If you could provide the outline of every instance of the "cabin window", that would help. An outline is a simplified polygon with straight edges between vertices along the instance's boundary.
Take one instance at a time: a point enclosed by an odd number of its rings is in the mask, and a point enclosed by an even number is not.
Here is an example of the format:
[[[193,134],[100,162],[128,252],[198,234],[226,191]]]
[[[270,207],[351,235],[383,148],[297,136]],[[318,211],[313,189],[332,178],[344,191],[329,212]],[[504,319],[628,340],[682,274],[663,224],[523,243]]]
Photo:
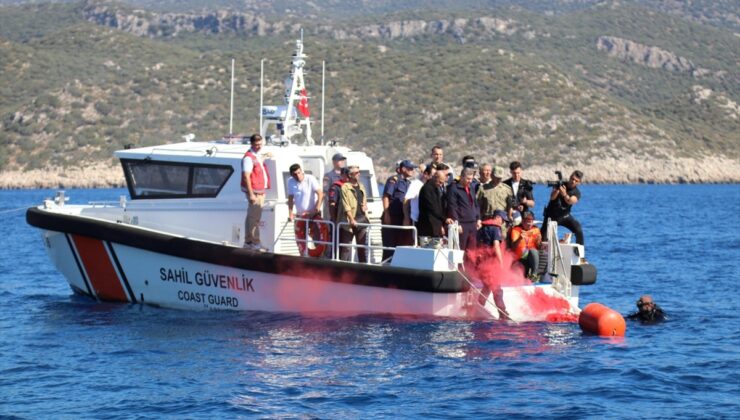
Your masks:
[[[122,163],[130,194],[132,199],[175,198],[201,198],[216,197],[233,172],[232,166],[189,163],[156,161],[148,159],[142,160],[133,160],[123,159]]]

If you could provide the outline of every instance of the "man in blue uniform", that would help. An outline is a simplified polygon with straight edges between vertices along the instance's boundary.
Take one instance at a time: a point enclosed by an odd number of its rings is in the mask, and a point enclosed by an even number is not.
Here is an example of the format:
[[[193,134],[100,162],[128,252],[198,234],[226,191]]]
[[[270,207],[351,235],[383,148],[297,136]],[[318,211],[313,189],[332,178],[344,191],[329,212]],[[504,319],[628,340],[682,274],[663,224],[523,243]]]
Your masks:
[[[463,169],[461,176],[459,181],[451,185],[447,193],[447,224],[457,221],[462,229],[460,236],[460,247],[465,250],[476,249],[476,235],[477,231],[481,226],[481,221],[479,209],[476,201],[472,183],[474,177],[475,169],[467,167]]]
[[[387,181],[385,186],[382,200],[384,209],[383,218],[383,225],[403,226],[404,218],[403,206],[405,197],[417,166],[409,160],[404,160],[400,162],[397,176],[390,177]],[[413,243],[410,232],[397,229],[385,229],[383,236],[383,246],[394,248],[399,245],[409,245]],[[385,260],[393,256],[394,250],[384,250],[382,259]]]

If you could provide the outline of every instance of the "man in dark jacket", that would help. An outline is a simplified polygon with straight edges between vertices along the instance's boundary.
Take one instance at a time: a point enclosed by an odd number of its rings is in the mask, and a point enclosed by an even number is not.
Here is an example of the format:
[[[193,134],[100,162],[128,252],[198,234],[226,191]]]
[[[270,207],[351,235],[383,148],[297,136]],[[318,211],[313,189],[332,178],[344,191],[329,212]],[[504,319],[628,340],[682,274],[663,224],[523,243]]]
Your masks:
[[[526,211],[533,209],[535,204],[533,193],[533,182],[522,178],[522,167],[520,161],[512,161],[509,166],[511,175],[511,177],[503,182],[505,184],[512,188],[514,196],[513,208],[522,214]]]
[[[444,236],[445,232],[446,206],[445,199],[442,190],[447,181],[447,174],[442,171],[435,173],[433,177],[427,181],[421,189],[419,197],[419,208],[418,235],[426,237],[437,238]]]
[[[459,181],[450,186],[447,195],[447,212],[448,218],[445,223],[458,222],[463,231],[460,234],[460,245],[461,249],[467,250],[476,248],[476,235],[477,231],[481,226],[481,221],[479,209],[476,201],[472,183],[475,171],[473,168],[464,168]]]

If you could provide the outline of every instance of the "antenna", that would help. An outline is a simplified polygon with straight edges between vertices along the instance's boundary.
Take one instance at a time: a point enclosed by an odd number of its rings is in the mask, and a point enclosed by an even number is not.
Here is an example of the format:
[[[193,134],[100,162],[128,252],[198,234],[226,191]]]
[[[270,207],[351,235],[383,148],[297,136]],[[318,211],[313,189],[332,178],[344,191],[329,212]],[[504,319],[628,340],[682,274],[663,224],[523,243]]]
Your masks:
[[[231,63],[231,87],[230,108],[230,112],[229,135],[233,135],[233,121],[234,99],[234,69],[235,59],[232,58]]]
[[[324,145],[324,116],[325,94],[325,60],[322,60],[322,77],[321,100],[321,144]]]
[[[265,59],[261,59],[260,66],[261,66],[260,73],[260,95],[259,118],[259,131],[260,135],[264,138],[263,127],[263,101],[264,79],[264,63]]]

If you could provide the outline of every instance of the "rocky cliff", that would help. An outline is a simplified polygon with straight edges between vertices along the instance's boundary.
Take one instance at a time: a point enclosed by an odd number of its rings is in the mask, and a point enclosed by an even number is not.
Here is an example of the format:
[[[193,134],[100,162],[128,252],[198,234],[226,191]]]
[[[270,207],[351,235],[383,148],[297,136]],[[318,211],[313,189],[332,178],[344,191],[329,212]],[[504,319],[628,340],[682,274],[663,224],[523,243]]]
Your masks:
[[[125,9],[116,5],[92,1],[86,3],[82,10],[85,19],[96,24],[113,28],[139,36],[156,37],[172,37],[184,32],[194,32],[210,34],[229,33],[250,36],[261,36],[298,33],[300,25],[284,21],[268,21],[258,14],[229,11],[224,10],[199,14],[156,13],[146,11]],[[327,25],[318,26],[315,32],[329,35],[335,39],[390,39],[409,38],[427,35],[449,35],[460,41],[464,40],[466,30],[477,34],[491,34],[512,35],[521,29],[520,25],[513,20],[487,16],[473,19],[460,18],[454,19],[418,20],[400,20],[361,26],[349,29]],[[527,36],[534,36],[533,32],[529,31]]]
[[[708,70],[699,68],[690,60],[660,48],[646,45],[625,39],[611,36],[600,36],[597,41],[596,46],[599,51],[604,51],[609,55],[624,61],[628,61],[651,68],[669,70],[667,71],[690,73],[695,76],[706,74]]]

